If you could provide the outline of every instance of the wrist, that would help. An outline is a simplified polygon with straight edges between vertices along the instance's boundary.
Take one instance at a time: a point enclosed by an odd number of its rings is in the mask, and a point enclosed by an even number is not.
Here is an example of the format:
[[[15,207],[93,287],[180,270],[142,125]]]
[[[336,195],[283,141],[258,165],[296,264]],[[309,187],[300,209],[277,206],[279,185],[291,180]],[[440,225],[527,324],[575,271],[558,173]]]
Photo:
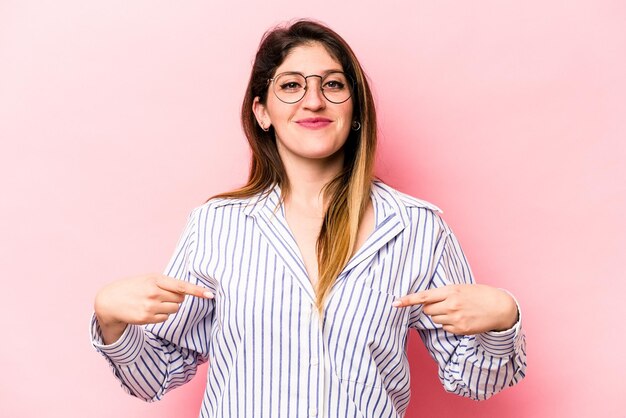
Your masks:
[[[501,291],[505,297],[504,299],[502,312],[499,316],[500,320],[497,327],[493,331],[499,332],[509,330],[518,322],[519,318],[519,313],[516,302],[512,296],[506,291]]]
[[[117,320],[111,320],[103,318],[96,313],[96,320],[98,324],[101,338],[103,343],[107,345],[111,344],[119,340],[119,339],[124,333],[128,324]]]
[[[106,298],[104,290],[106,287],[96,294],[94,302],[94,312],[99,325],[102,327],[119,327],[123,322],[110,313],[115,311],[108,308],[111,303],[108,303],[110,298]]]
[[[96,319],[101,328],[114,329],[124,328],[127,324],[121,321],[102,315],[97,312],[95,312]]]

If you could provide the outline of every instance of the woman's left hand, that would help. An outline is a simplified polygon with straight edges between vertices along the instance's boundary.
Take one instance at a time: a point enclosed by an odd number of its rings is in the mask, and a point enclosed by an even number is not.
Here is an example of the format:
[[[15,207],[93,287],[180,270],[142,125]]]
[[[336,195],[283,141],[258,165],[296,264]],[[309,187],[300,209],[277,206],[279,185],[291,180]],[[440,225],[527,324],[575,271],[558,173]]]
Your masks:
[[[449,285],[418,292],[404,296],[394,301],[392,305],[396,307],[404,307],[423,303],[423,312],[429,315],[435,323],[443,325],[444,330],[455,334],[470,335],[491,331],[501,331],[509,329],[517,322],[518,313],[515,301],[506,291],[485,285],[475,284],[464,284],[460,285]]]

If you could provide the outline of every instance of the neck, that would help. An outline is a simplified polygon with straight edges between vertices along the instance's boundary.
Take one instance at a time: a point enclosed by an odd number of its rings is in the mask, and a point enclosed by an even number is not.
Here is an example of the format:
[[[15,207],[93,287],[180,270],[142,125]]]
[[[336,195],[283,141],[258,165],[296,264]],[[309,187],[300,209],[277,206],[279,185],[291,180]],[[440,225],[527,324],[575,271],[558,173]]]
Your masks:
[[[289,194],[285,200],[285,204],[289,206],[307,207],[316,212],[323,213],[325,206],[322,192],[324,187],[341,172],[343,166],[344,153],[340,152],[324,160],[316,160],[293,158],[283,158],[283,163],[289,180],[290,188]]]

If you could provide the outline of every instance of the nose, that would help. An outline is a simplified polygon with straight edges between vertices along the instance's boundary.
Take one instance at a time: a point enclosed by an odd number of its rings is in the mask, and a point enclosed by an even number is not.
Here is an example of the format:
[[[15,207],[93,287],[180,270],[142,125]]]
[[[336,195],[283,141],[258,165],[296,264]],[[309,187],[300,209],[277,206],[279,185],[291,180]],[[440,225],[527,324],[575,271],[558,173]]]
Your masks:
[[[317,76],[309,76],[312,78],[307,78],[306,89],[304,98],[301,100],[303,101],[302,105],[307,109],[314,110],[318,110],[322,109],[326,107],[326,101],[321,89],[321,77]],[[314,78],[316,81],[312,82]]]

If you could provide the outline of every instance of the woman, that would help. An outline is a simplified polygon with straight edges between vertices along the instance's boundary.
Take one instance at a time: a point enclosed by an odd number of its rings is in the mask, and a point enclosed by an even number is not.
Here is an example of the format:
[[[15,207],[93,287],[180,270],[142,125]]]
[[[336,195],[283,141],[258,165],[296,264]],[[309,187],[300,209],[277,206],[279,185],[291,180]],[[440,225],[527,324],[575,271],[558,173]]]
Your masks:
[[[446,390],[481,400],[523,378],[525,368],[524,339],[515,300],[505,291],[475,284],[455,236],[439,216],[437,207],[400,193],[372,177],[376,139],[376,119],[372,95],[360,64],[345,41],[329,28],[311,21],[303,21],[267,32],[259,47],[242,108],[242,123],[253,153],[249,182],[240,189],[214,197],[194,210],[164,275],[153,274],[121,280],[102,288],[96,297],[92,331],[93,344],[107,358],[126,391],[145,400],[158,400],[165,392],[192,379],[199,363],[210,362],[200,417],[323,416],[328,417],[403,416],[410,398],[409,369],[405,350],[408,328],[416,329],[439,366],[439,375]]]

